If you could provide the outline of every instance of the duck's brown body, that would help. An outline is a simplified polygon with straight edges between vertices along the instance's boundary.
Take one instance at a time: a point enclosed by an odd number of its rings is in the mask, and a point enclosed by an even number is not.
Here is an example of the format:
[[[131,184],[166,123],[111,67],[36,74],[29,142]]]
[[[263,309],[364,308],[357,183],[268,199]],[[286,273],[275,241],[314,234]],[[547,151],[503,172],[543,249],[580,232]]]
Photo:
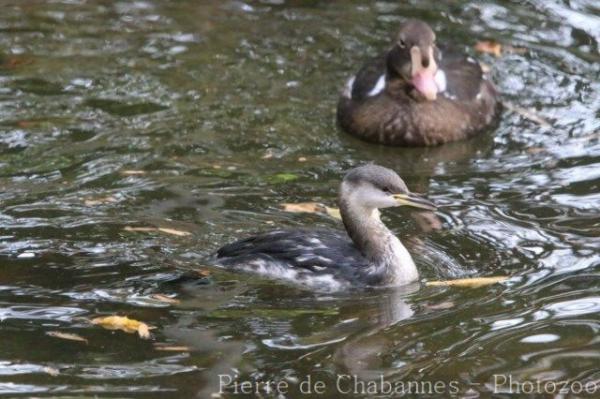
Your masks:
[[[494,125],[498,118],[501,107],[497,93],[493,85],[484,75],[480,66],[475,60],[445,52],[442,58],[438,49],[438,60],[436,66],[436,77],[443,81],[433,100],[424,98],[406,79],[391,76],[389,69],[388,52],[370,61],[354,77],[349,80],[339,100],[337,112],[338,124],[346,131],[364,140],[390,145],[419,146],[433,146],[470,137]]]

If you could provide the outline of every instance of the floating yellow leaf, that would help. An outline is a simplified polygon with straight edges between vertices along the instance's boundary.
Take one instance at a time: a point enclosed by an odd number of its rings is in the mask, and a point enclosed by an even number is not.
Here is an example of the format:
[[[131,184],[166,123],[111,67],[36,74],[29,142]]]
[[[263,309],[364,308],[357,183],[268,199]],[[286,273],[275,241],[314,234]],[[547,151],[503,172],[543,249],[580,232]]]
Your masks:
[[[147,324],[139,322],[141,323],[138,325],[137,332],[139,336],[143,339],[149,339],[150,337],[150,333],[149,331],[150,329]]]
[[[500,57],[502,53],[502,45],[496,41],[488,40],[480,41],[475,45],[475,50],[479,52],[491,54],[496,57]]]
[[[152,294],[151,297],[152,298],[165,303],[174,304],[179,304],[180,302],[178,299],[174,298],[161,294]]]
[[[91,322],[93,324],[102,326],[104,328],[111,330],[120,330],[124,331],[128,333],[137,333],[141,338],[146,339],[150,338],[150,327],[145,323],[129,318],[125,316],[108,316],[106,317],[100,317],[92,319]]]
[[[309,213],[325,213],[325,206],[319,203],[309,202],[303,203],[282,203],[281,205],[284,211],[289,212],[296,213],[300,213],[304,212]]]
[[[68,340],[81,342],[88,343],[88,340],[76,334],[70,333],[66,333],[58,331],[47,331],[46,335],[57,338]]]
[[[339,209],[325,206],[324,204],[313,202],[306,202],[302,203],[282,203],[281,206],[284,211],[294,213],[311,213],[324,214],[337,219],[341,219],[341,215]]]
[[[211,273],[209,270],[205,269],[193,269],[193,272],[197,273],[198,276],[203,277],[207,277],[211,275]]]
[[[499,283],[508,280],[510,276],[493,276],[489,277],[482,277],[461,279],[442,281],[434,281],[426,282],[426,286],[452,286],[457,287],[476,288],[484,286]]]
[[[94,199],[85,199],[83,203],[87,206],[95,206],[104,204],[117,202],[116,198],[112,196],[105,196],[107,197],[102,197]]]
[[[273,158],[274,154],[273,150],[270,148],[266,150],[265,154],[261,156],[261,159],[269,159]]]
[[[474,46],[475,50],[482,53],[486,53],[494,55],[496,57],[500,57],[503,52],[507,52],[521,54],[525,53],[528,49],[521,47],[516,47],[509,45],[504,45],[493,40],[483,40],[485,41],[480,41]]]
[[[451,301],[445,301],[440,303],[432,304],[424,304],[424,308],[431,310],[445,310],[450,309],[455,307],[455,303]]]
[[[154,348],[159,351],[180,352],[188,352],[192,349],[186,346],[175,346],[158,343],[154,345]]]
[[[179,236],[187,236],[191,235],[191,233],[186,231],[178,230],[176,229],[159,227],[158,230],[158,231],[169,234]]]
[[[140,170],[124,170],[120,172],[123,175],[128,176],[145,175],[146,173],[146,171]]]
[[[342,219],[340,211],[338,208],[328,207],[324,207],[326,208],[326,212],[329,216],[340,220]]]
[[[162,232],[168,234],[179,236],[188,236],[192,234],[186,231],[178,230],[170,228],[158,227],[135,227],[127,226],[123,228],[124,231],[133,232]]]
[[[58,376],[60,373],[58,369],[51,367],[47,366],[43,368],[43,371],[51,376]]]
[[[124,231],[133,232],[157,232],[158,230],[157,228],[153,227],[135,227],[127,226],[123,228]]]
[[[541,147],[531,147],[526,149],[526,152],[530,154],[536,154],[543,153],[547,150],[545,148]]]

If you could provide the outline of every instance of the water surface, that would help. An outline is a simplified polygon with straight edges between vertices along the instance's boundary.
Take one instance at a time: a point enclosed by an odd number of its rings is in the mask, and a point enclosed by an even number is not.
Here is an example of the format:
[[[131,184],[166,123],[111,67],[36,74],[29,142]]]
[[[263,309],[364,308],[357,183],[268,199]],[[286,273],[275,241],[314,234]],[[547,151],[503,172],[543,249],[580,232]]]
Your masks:
[[[241,381],[288,381],[290,397],[300,397],[300,384],[309,377],[324,384],[328,397],[366,397],[366,393],[345,394],[335,385],[342,374],[360,381],[384,380],[391,383],[441,381],[448,390],[454,383],[461,397],[489,396],[499,375],[518,381],[569,381],[574,396],[581,385],[599,382],[600,193],[600,8],[594,1],[462,2],[324,1],[208,1],[2,0],[0,18],[0,386],[1,394],[30,396],[207,397],[219,390],[219,373]],[[342,226],[328,216],[282,213],[278,203],[316,201],[334,206],[338,181],[346,169],[372,159],[398,171],[413,190],[425,193],[441,206],[433,228],[423,228],[422,217],[403,210],[385,212],[385,221],[402,238],[417,236],[425,252],[416,256],[425,280],[494,275],[513,275],[507,283],[476,289],[413,287],[332,295],[316,294],[273,282],[213,271],[211,276],[180,283],[168,283],[182,272],[205,267],[205,257],[227,241],[275,226]],[[497,130],[468,141],[430,149],[387,148],[360,142],[336,130],[334,114],[337,92],[362,61],[385,47],[403,18],[420,17],[437,29],[440,40],[449,39],[490,66],[503,99],[548,121],[548,127],[507,110]],[[87,319],[110,314],[127,315],[155,326],[152,341],[90,325]],[[474,43],[491,38],[525,51],[506,52],[501,58],[473,53]],[[131,232],[126,227],[167,227],[192,233],[183,237],[161,232]],[[79,334],[88,344],[48,336],[49,331]],[[175,296],[181,303],[168,304],[155,294]],[[184,348],[161,352],[155,344]]]

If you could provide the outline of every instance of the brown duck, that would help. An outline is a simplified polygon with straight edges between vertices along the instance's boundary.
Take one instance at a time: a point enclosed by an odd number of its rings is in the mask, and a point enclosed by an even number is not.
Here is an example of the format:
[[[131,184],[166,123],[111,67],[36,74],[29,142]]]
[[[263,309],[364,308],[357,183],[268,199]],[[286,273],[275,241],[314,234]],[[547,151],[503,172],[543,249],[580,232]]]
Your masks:
[[[437,46],[435,33],[426,23],[418,20],[410,20],[402,25],[393,46],[386,52],[366,63],[347,83],[339,100],[337,112],[338,123],[346,131],[367,141],[391,145],[420,146],[432,146],[470,137],[484,130],[497,122],[501,108],[498,95],[493,85],[484,74],[479,63],[471,58],[448,51],[442,52]]]

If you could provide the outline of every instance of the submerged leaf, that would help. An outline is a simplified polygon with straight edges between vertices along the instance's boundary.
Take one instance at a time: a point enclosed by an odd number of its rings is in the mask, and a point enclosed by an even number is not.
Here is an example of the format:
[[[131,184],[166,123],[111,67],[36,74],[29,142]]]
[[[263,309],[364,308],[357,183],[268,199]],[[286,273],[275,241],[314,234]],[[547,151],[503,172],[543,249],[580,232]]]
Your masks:
[[[70,333],[66,333],[58,331],[47,331],[46,335],[57,338],[68,340],[81,342],[88,343],[88,340],[76,334]]]
[[[507,109],[518,114],[526,119],[536,123],[541,126],[545,128],[551,128],[551,124],[542,117],[535,113],[534,111],[520,107],[516,105],[506,101],[504,101],[503,104]]]
[[[113,115],[125,117],[153,113],[167,109],[168,108],[160,104],[150,102],[128,103],[117,100],[97,98],[93,98],[85,101],[84,104],[90,107],[99,109]]]
[[[162,232],[168,234],[179,236],[188,236],[192,234],[186,231],[178,230],[170,228],[158,227],[135,227],[127,226],[123,228],[124,231],[133,232]]]
[[[161,302],[172,304],[179,304],[180,302],[180,300],[161,294],[152,294],[151,297],[152,298]]]
[[[137,333],[141,338],[146,339],[150,338],[150,327],[145,323],[141,322],[137,320],[131,319],[125,316],[109,316],[105,317],[100,317],[92,319],[91,322],[93,324],[102,326],[104,328],[111,330],[121,330],[128,333]]]
[[[429,310],[445,310],[453,308],[457,305],[452,301],[444,301],[439,303],[431,304],[424,304],[424,307]]]
[[[268,178],[269,183],[273,184],[277,184],[290,182],[298,179],[300,177],[296,175],[291,173],[279,173]]]
[[[12,56],[4,59],[0,53],[0,69],[14,69],[23,66],[28,65],[33,63],[33,59],[22,56]]]
[[[30,78],[26,79],[20,79],[13,82],[16,88],[24,92],[31,93],[39,95],[59,95],[64,93],[64,89],[60,84],[38,78]]]
[[[476,288],[484,286],[491,285],[505,281],[509,279],[509,276],[492,276],[490,277],[481,277],[461,279],[442,281],[432,281],[426,282],[426,286],[449,286],[471,288]]]

